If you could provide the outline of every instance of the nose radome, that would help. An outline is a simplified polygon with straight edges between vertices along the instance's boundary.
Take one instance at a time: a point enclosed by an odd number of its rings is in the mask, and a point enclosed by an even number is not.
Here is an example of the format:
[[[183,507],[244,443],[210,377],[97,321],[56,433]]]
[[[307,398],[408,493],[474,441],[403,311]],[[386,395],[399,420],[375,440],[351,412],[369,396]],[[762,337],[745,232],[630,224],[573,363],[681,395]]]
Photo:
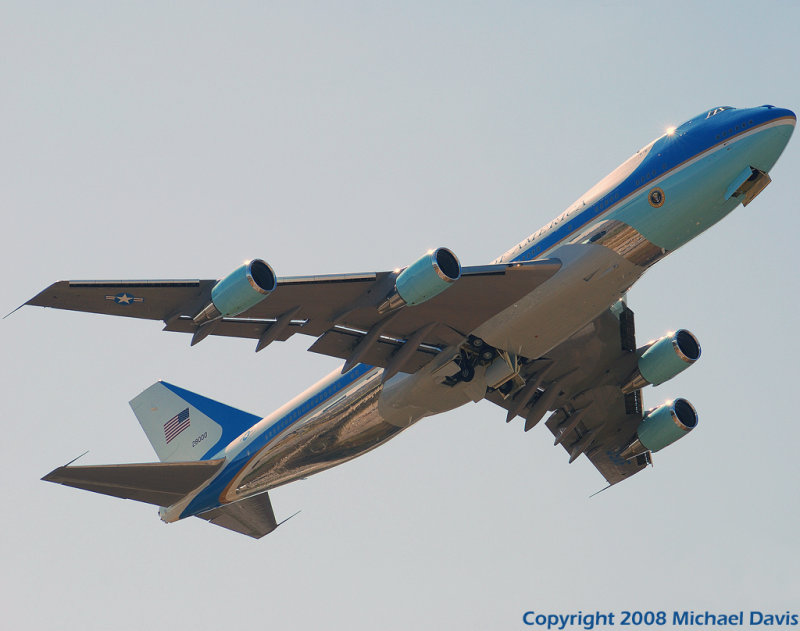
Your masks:
[[[762,106],[769,109],[770,120],[787,119],[787,123],[794,125],[796,122],[796,116],[794,112],[790,110],[785,108],[781,108],[773,106]]]
[[[766,115],[756,116],[757,120],[761,119],[762,125],[761,129],[757,130],[756,143],[752,146],[749,165],[766,173],[770,171],[790,140],[796,123],[796,116],[794,112],[788,109],[771,106],[764,106],[757,109],[763,112],[766,110]]]

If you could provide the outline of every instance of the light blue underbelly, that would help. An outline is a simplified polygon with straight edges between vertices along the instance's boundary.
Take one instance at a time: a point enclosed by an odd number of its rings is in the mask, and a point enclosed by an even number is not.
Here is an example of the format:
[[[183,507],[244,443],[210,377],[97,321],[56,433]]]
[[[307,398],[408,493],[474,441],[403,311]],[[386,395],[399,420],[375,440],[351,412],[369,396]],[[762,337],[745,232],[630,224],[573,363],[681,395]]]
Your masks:
[[[706,156],[654,182],[605,217],[621,221],[633,227],[652,243],[669,251],[675,250],[707,229],[735,209],[741,201],[737,198],[725,199],[725,193],[732,181],[749,165],[767,172],[775,162],[775,152],[770,148],[774,144],[784,143],[787,126],[767,130],[723,146]],[[653,207],[648,200],[649,193],[656,186],[664,191],[664,204],[659,208]]]

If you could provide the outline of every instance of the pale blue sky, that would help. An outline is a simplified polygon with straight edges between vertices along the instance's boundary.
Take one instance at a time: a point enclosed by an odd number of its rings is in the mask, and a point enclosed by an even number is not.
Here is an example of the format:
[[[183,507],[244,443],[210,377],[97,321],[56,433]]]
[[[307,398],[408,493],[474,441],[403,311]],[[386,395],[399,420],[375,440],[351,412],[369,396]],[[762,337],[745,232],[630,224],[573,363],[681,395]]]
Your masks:
[[[641,342],[682,326],[699,336],[704,356],[692,370],[644,395],[647,406],[681,395],[697,406],[701,424],[691,436],[656,456],[656,467],[590,500],[604,482],[584,458],[571,465],[543,427],[525,435],[519,421],[506,426],[503,411],[486,402],[423,421],[389,444],[356,461],[271,493],[278,517],[302,513],[261,542],[195,520],[163,526],[154,508],[39,482],[39,477],[90,448],[85,464],[153,461],[155,457],[126,402],[159,377],[255,413],[268,413],[335,367],[335,360],[304,352],[312,340],[299,336],[256,355],[248,341],[210,339],[191,349],[187,335],[161,333],[158,324],[26,308],[0,324],[5,450],[0,478],[4,515],[0,601],[9,628],[154,629],[171,628],[519,629],[525,610],[792,609],[800,592],[797,393],[797,190],[800,154],[795,138],[772,173],[774,183],[755,201],[656,266],[629,294]],[[486,263],[547,222],[630,154],[671,126],[716,105],[800,107],[797,2],[633,3],[442,2],[438,3],[210,3],[4,2],[0,8],[0,195],[4,220],[0,256],[7,278],[1,306],[5,314],[55,280],[69,278],[220,277],[251,256],[264,257],[282,275],[389,269],[406,264],[430,247],[449,246],[465,264]]]

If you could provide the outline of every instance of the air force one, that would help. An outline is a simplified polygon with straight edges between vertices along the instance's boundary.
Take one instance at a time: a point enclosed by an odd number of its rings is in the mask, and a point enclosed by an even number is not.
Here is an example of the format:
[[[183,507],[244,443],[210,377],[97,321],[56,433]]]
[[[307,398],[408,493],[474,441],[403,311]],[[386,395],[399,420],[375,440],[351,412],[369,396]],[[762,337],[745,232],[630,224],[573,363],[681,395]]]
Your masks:
[[[521,415],[527,432],[547,416],[545,425],[572,462],[584,454],[611,486],[650,465],[653,455],[693,430],[698,420],[694,407],[681,397],[644,411],[641,388],[666,382],[700,358],[700,343],[683,328],[637,348],[633,316],[624,295],[650,267],[743,204],[748,205],[771,181],[768,174],[787,144],[797,122],[794,112],[767,105],[748,109],[718,107],[702,113],[643,147],[574,203],[564,213],[489,264],[463,268],[455,254],[444,247],[431,251],[400,271],[279,278],[264,260],[252,259],[221,280],[60,281],[50,286],[25,304],[164,321],[166,330],[192,334],[192,346],[210,335],[251,338],[257,351],[300,332],[316,339],[308,350],[345,360],[344,366],[263,419],[165,382],[155,383],[130,402],[160,461],[156,463],[58,467],[43,480],[157,505],[164,522],[193,516],[258,539],[278,527],[268,490],[345,462],[384,443],[420,419],[485,399],[507,410],[507,422]]]

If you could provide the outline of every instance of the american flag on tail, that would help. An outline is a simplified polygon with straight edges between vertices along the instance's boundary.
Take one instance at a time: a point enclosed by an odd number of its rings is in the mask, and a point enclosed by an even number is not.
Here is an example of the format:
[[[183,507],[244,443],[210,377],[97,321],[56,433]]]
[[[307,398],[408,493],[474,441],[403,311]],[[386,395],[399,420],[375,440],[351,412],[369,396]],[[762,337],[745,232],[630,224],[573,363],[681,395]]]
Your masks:
[[[190,426],[190,421],[189,408],[188,407],[169,420],[164,425],[164,430],[166,442],[168,443],[186,429]]]

